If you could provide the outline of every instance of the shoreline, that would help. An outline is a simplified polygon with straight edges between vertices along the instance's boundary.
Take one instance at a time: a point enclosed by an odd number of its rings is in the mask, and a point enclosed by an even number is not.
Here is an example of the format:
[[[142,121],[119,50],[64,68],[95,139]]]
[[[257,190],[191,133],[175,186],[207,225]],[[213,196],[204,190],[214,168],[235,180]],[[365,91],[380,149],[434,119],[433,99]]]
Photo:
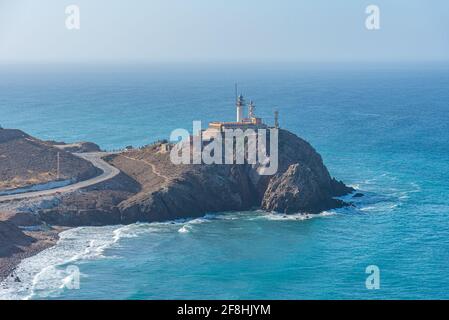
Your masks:
[[[158,142],[139,149],[132,149],[119,153],[93,152],[66,154],[72,161],[103,171],[99,176],[60,188],[0,197],[0,202],[6,202],[0,206],[0,225],[4,221],[5,236],[0,238],[6,246],[0,260],[0,283],[6,279],[21,282],[14,271],[22,261],[58,243],[60,232],[76,227],[87,226],[126,225],[138,222],[156,222],[199,217],[216,212],[245,211],[255,207],[268,212],[277,212],[287,215],[298,213],[317,214],[328,210],[340,208],[351,204],[336,198],[356,191],[330,175],[318,152],[306,141],[287,130],[279,129],[280,148],[279,173],[271,176],[260,173],[260,166],[233,164],[229,166],[211,165],[177,165],[171,161],[166,144]],[[18,131],[4,129],[0,131],[5,136],[4,149],[19,159],[26,158],[25,154],[34,150],[34,145],[29,145],[29,139],[34,139],[46,154],[54,155],[54,147]],[[19,226],[35,226],[40,224],[53,227],[39,231],[19,229]],[[25,146],[22,151],[24,157],[18,157],[13,151],[19,146]],[[36,168],[41,171],[48,170],[45,163]],[[24,170],[21,163],[17,170]]]
[[[58,243],[60,233],[69,229],[71,229],[67,227],[58,227],[56,226],[46,231],[24,231],[24,234],[33,238],[36,241],[29,245],[30,246],[21,247],[22,251],[11,255],[6,257],[0,257],[0,284],[9,277],[17,278],[15,281],[21,281],[19,277],[14,273],[17,267],[23,260],[33,256],[48,248],[52,247]]]

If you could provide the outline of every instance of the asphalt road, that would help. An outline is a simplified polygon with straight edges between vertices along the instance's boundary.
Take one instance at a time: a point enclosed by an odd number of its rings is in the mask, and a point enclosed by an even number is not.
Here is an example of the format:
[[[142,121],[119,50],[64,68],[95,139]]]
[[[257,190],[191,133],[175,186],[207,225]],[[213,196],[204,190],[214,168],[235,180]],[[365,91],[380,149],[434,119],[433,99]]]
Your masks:
[[[88,161],[92,163],[96,167],[102,170],[102,174],[93,178],[72,184],[62,187],[57,188],[38,191],[35,191],[17,194],[0,196],[0,202],[32,198],[37,197],[55,195],[55,194],[71,192],[94,185],[110,179],[114,177],[120,173],[120,170],[112,166],[103,160],[101,159],[109,153],[101,152],[94,152],[92,153],[75,153],[73,154]]]

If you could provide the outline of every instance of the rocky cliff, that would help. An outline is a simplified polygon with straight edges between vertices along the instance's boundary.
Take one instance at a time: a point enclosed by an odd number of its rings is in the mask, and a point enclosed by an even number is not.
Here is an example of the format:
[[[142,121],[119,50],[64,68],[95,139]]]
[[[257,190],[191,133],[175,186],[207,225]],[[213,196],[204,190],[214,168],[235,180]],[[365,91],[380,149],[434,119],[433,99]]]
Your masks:
[[[18,277],[12,274],[13,271],[20,261],[37,253],[55,244],[58,239],[58,233],[63,229],[59,229],[44,231],[30,231],[24,232],[13,223],[8,221],[4,221],[0,220],[0,282],[8,276],[13,277],[17,281],[21,281]]]
[[[253,165],[174,165],[170,162],[168,153],[159,153],[156,147],[131,152],[126,155],[128,162],[133,159],[147,165],[147,171],[159,173],[159,179],[164,180],[158,185],[149,187],[145,181],[141,181],[143,185],[143,191],[119,204],[119,208],[124,222],[165,220],[183,217],[198,216],[211,212],[245,210],[256,208],[283,213],[297,213],[301,212],[314,213],[346,205],[342,202],[333,198],[354,191],[331,177],[320,156],[309,143],[286,130],[279,130],[279,171],[273,176],[260,176]],[[122,159],[123,155],[119,155],[111,160],[113,164],[137,180],[141,179],[141,172],[137,175],[130,170],[133,166]]]
[[[315,213],[345,205],[342,201],[334,199],[334,197],[342,196],[355,190],[332,178],[324,164],[321,157],[309,143],[286,130],[280,130],[279,141],[279,158],[280,168],[278,174],[268,178],[261,188],[263,195],[260,208],[270,211],[286,213],[305,212]]]
[[[22,251],[22,247],[27,247],[36,240],[24,234],[18,227],[11,223],[6,221],[0,221],[0,258],[3,257],[8,256],[12,254],[17,253]]]

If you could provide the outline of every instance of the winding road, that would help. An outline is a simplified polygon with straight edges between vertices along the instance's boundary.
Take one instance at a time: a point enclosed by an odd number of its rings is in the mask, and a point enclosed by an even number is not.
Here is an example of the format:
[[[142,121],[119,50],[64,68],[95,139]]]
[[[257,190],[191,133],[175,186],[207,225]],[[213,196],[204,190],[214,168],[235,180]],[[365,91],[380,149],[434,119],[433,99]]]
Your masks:
[[[102,170],[102,174],[87,180],[82,181],[62,187],[38,191],[27,192],[18,194],[0,196],[0,202],[25,199],[44,196],[48,196],[57,194],[62,193],[71,192],[94,185],[103,182],[112,178],[116,176],[120,173],[120,170],[112,166],[102,159],[104,157],[110,154],[105,152],[94,152],[90,153],[73,153],[73,154],[90,162],[96,167]]]

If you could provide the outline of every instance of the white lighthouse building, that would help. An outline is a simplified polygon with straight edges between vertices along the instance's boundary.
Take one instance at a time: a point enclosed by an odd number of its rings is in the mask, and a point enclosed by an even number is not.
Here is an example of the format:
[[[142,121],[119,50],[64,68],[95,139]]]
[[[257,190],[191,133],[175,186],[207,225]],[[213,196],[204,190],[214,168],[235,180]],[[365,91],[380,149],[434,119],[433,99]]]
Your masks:
[[[252,129],[256,130],[269,128],[269,126],[264,123],[262,119],[256,116],[255,112],[256,106],[252,100],[246,107],[245,101],[243,95],[239,94],[241,95],[236,96],[236,101],[235,105],[236,109],[236,122],[217,121],[211,122],[210,121],[208,129],[203,130],[203,139],[207,140],[215,136],[217,132],[222,132],[226,129]],[[275,117],[275,122],[274,127],[277,128],[279,127],[278,117],[278,113],[276,110]],[[248,113],[246,117],[244,115],[244,110],[247,106]]]

